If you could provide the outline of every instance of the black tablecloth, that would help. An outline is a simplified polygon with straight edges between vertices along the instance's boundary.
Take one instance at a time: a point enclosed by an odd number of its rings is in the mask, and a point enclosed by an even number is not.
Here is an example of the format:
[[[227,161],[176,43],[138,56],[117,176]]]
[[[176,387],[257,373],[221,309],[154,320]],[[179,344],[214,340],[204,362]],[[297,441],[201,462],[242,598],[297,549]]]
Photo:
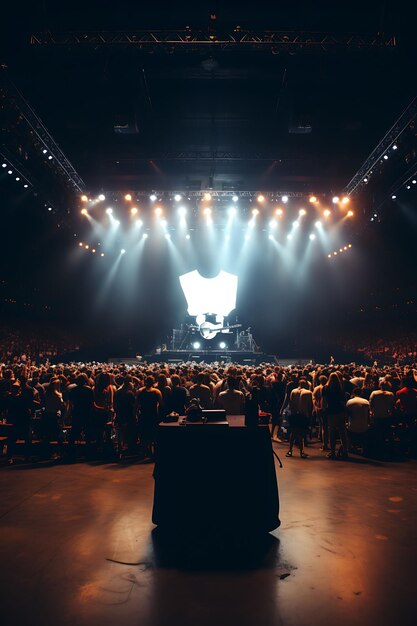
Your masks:
[[[154,477],[155,481],[154,502],[152,520],[157,526],[196,530],[209,527],[232,532],[238,531],[269,532],[279,526],[279,503],[277,482],[269,430],[267,426],[248,428],[243,426],[191,425],[184,426],[165,424],[159,426],[158,431]]]

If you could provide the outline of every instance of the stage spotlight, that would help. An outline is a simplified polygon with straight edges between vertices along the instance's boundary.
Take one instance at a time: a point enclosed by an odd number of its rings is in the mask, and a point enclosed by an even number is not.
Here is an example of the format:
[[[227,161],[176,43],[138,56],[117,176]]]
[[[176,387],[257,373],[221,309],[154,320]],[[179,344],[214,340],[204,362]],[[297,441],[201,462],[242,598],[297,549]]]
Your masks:
[[[212,212],[210,207],[206,207],[203,212],[205,216],[206,215],[208,217],[210,216]]]
[[[331,211],[329,209],[325,209],[327,210],[324,210],[323,214],[325,218],[327,218],[331,215]]]
[[[314,225],[315,225],[316,228],[321,228],[322,226],[322,222],[319,220],[317,220]]]
[[[122,248],[120,252],[122,256],[123,255],[126,253],[126,250]]]
[[[412,181],[412,184],[416,184],[417,182],[416,178],[415,180],[414,178]]]
[[[211,193],[207,192],[204,195],[204,200],[209,201],[210,201],[212,197]]]
[[[186,208],[182,206],[178,208],[178,215],[179,213],[180,217],[184,218],[186,214]]]
[[[114,210],[110,207],[109,206],[106,210],[106,212],[108,215],[112,215],[113,211]]]
[[[83,246],[83,243],[81,242],[80,241],[78,245],[81,247]]]
[[[49,155],[48,158],[48,160],[52,160],[53,157],[51,156],[53,155]]]
[[[8,173],[10,175],[14,172],[12,170],[8,170],[7,174]]]
[[[408,185],[406,186],[407,190],[411,189],[411,187],[412,186]]]
[[[396,195],[392,195],[391,197],[394,201],[397,197]]]
[[[227,344],[223,341],[219,343],[219,348],[221,349],[225,349],[227,346]]]
[[[294,229],[299,227],[300,223],[299,224],[298,220],[295,220],[292,224],[292,225]]]
[[[252,211],[252,215],[255,216],[257,216],[259,214],[259,210],[255,208]]]
[[[137,219],[135,222],[135,226],[137,226],[139,228],[143,226],[143,223],[141,219]]]
[[[188,241],[190,238],[190,234],[187,233],[185,237]]]
[[[349,210],[347,213],[347,217],[353,217],[354,213],[352,210]]]
[[[132,199],[132,197],[130,193],[129,193],[124,196],[125,200],[130,202]]]
[[[81,210],[81,214],[85,216],[89,215],[88,214],[88,212],[86,208],[84,208]]]
[[[389,156],[388,158],[388,155],[384,154],[386,155],[383,156],[384,160],[388,160]]]
[[[150,200],[153,202],[156,201],[157,197],[155,194],[151,194],[150,196]]]
[[[132,216],[137,215],[138,211],[137,207],[132,207],[130,211],[130,212]]]
[[[20,181],[20,177],[16,177],[15,179],[17,182]]]
[[[200,349],[201,345],[200,342],[197,341],[192,344],[193,349],[197,350]]]
[[[81,197],[81,201],[83,202],[87,202],[88,201],[88,197],[86,195],[82,195]]]
[[[303,216],[306,215],[306,210],[302,208],[302,209],[299,210],[299,216]]]
[[[261,203],[265,201],[265,197],[262,194],[258,195],[257,200],[257,201]]]
[[[344,247],[345,252],[348,248],[347,246],[344,246]]]
[[[96,249],[92,249],[92,253],[96,253]]]
[[[349,203],[350,202],[350,198],[348,196],[344,196],[341,201],[343,205],[345,205]]]
[[[339,252],[343,252],[343,249],[341,248],[340,247]]]
[[[336,250],[334,253],[333,251],[333,255],[336,256],[338,254]]]
[[[311,203],[315,203],[317,202],[317,198],[313,195],[311,197],[310,195],[309,202]]]
[[[177,202],[181,201],[182,197],[180,194],[175,194],[174,199]]]
[[[368,182],[368,178],[366,176],[363,180],[363,182],[367,183]]]
[[[24,184],[23,186],[24,188],[28,188],[28,184]]]
[[[48,211],[51,212],[52,211],[52,207],[48,207]]]
[[[162,208],[158,206],[158,207],[155,208],[155,213],[158,217],[159,216],[162,214]]]
[[[238,196],[234,195],[232,198],[233,202],[236,202],[234,203],[238,202]]]
[[[104,253],[101,253],[100,256],[103,257],[104,257]]]
[[[100,201],[104,201],[105,200],[105,196],[104,194],[100,194],[98,197],[99,202]]]
[[[7,163],[2,163],[2,167],[5,168],[7,167]]]
[[[282,202],[286,204],[288,201],[288,197],[289,196],[285,195],[283,196],[282,197]]]
[[[397,148],[398,148],[396,144],[395,143],[392,147],[393,150],[397,150]]]
[[[275,212],[277,216],[282,217],[282,216],[284,212],[282,208],[277,208]]]
[[[332,199],[333,204],[337,204],[339,202],[339,198],[338,196],[334,196]]]
[[[352,246],[352,244],[348,244],[348,248],[351,248]]]
[[[316,239],[316,235],[313,233],[312,233],[309,235],[309,239],[313,241],[314,240]]]
[[[47,153],[47,149],[44,148],[42,151],[43,154],[46,154]]]
[[[145,232],[142,236],[142,239],[147,239],[148,238],[148,234],[146,233]]]
[[[330,254],[326,255],[329,257],[327,258],[331,258],[332,255]]]
[[[171,236],[168,232],[167,234],[166,232],[165,237],[167,240],[171,239]]]

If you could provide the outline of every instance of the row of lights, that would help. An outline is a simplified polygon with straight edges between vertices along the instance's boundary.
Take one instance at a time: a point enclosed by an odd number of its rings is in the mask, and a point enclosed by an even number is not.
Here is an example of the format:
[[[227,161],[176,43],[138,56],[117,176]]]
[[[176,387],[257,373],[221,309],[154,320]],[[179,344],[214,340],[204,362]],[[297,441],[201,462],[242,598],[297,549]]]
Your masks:
[[[332,258],[347,251],[352,248],[352,244],[348,244],[328,254],[328,258]]]
[[[89,244],[85,244],[81,242],[79,242],[78,246],[94,254],[98,253],[97,252],[96,248],[91,247]],[[98,254],[100,257],[104,257],[106,255],[102,252]]]
[[[380,162],[383,163],[389,159],[389,153],[388,155],[389,148],[383,156]],[[364,184],[369,182],[369,176],[372,175],[373,172],[374,171],[370,170],[367,176],[366,175],[363,179]],[[392,151],[396,151],[398,148],[397,144],[394,143],[391,147],[391,149]]]
[[[413,179],[409,179],[404,185],[407,190],[410,190],[412,187],[412,185],[416,185],[417,183],[417,179],[415,178],[411,178]],[[392,200],[396,200],[398,195],[394,194],[391,196]]]
[[[100,194],[95,201],[84,194],[81,197],[81,201],[85,203],[91,203],[105,200],[105,194]],[[341,198],[335,195],[332,199],[333,204],[338,204],[340,203],[344,205],[349,203],[350,199],[347,195]],[[213,195],[209,192],[204,192],[203,197],[204,201],[208,202],[213,199]],[[261,204],[265,202],[267,198],[263,194],[259,194],[256,199]],[[309,203],[318,203],[319,201],[317,197],[312,194],[309,198]],[[125,193],[124,198],[127,202],[131,202],[133,198],[131,193]],[[180,194],[175,194],[174,197],[175,202],[180,202],[184,197]],[[152,193],[149,197],[151,202],[156,202],[158,198],[156,194]],[[290,198],[286,195],[281,196],[281,200],[284,204],[288,203],[289,199]],[[239,197],[235,194],[232,198],[232,200],[235,204],[239,201]]]
[[[10,166],[8,170],[7,168],[7,174],[9,175],[13,175],[14,173],[12,168],[11,170]],[[19,175],[15,176],[15,182],[19,182],[21,181],[21,177]],[[2,163],[2,168],[5,169],[8,167],[8,164],[5,162]],[[26,188],[30,187],[29,186],[27,182],[25,180],[23,183],[23,187]]]

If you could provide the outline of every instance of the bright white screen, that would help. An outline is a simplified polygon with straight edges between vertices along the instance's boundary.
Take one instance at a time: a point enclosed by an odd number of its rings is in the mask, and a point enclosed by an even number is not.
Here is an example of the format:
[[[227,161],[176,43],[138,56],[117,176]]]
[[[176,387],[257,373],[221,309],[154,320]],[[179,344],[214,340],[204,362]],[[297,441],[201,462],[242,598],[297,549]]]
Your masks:
[[[207,314],[212,314],[225,317],[229,315],[232,310],[236,308],[236,297],[237,293],[238,277],[222,270],[215,278],[206,278],[200,275],[198,271],[195,270],[179,277],[180,283],[187,302],[189,315],[195,316]]]

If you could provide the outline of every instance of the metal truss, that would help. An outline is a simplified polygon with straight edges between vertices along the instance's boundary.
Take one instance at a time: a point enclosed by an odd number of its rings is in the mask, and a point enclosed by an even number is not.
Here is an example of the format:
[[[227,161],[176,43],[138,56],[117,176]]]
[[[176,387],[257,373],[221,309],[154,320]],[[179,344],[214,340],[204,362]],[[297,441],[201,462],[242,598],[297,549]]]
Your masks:
[[[406,130],[417,114],[417,95],[406,108],[398,119],[375,148],[345,188],[346,193],[351,195],[359,190],[361,184],[366,184],[367,180],[371,174],[373,169],[381,160],[387,151],[398,139],[402,133]]]
[[[203,199],[206,193],[210,193],[212,199],[221,200],[229,200],[236,196],[240,199],[255,199],[260,195],[261,191],[223,190],[214,190],[210,189],[198,190],[183,190],[174,191],[138,190],[129,190],[133,198],[149,198],[150,193],[154,193],[158,200],[174,200],[177,194],[181,195],[184,199]],[[261,192],[266,200],[274,202],[282,202],[282,197],[287,195],[287,198],[306,198],[310,195],[308,192],[296,191],[276,191],[272,192]],[[90,195],[94,196],[95,194],[104,193],[106,197],[106,201],[111,199],[115,201],[124,197],[125,193],[119,190],[99,190],[95,192],[91,191]],[[315,194],[319,199],[325,196],[322,194]]]
[[[237,27],[231,31],[222,32],[210,29],[206,31],[187,28],[180,30],[144,30],[122,31],[96,31],[36,32],[31,35],[30,40],[31,45],[89,46],[96,47],[104,46],[133,47],[149,51],[161,48],[167,52],[181,51],[212,50],[217,49],[226,50],[266,50],[275,53],[288,51],[319,52],[350,48],[355,49],[388,48],[397,46],[395,36],[381,33],[360,35],[356,34],[342,34],[299,31],[250,31]]]
[[[2,158],[13,170],[14,175],[18,175],[22,184],[26,184],[31,187],[35,187],[35,182],[27,170],[14,156],[7,148],[6,146],[2,145],[0,147],[0,155]]]
[[[82,192],[85,188],[85,184],[72,165],[66,157],[42,122],[17,88],[12,82],[3,70],[1,74],[0,92],[4,92],[5,100],[9,106],[14,107],[25,120],[32,134],[34,141],[38,144],[40,149],[45,149],[52,156],[51,165],[59,170],[70,184],[78,191]]]

